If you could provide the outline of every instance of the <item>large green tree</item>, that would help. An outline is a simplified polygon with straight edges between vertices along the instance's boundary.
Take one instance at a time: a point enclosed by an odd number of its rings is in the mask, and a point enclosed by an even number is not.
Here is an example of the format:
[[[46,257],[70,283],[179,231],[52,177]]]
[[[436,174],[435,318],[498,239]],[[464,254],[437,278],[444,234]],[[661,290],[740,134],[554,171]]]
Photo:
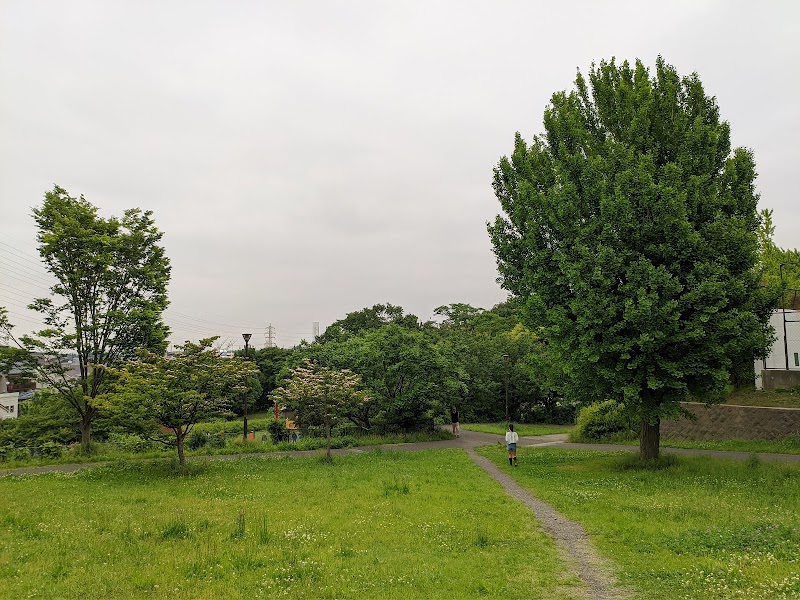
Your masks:
[[[420,325],[417,317],[412,314],[404,314],[404,308],[387,303],[388,304],[379,304],[349,313],[342,319],[336,321],[326,328],[325,332],[315,340],[320,343],[337,342],[344,341],[369,330],[376,329],[388,324],[395,324],[410,329],[418,329]]]
[[[41,314],[46,327],[33,334],[16,338],[11,333],[11,325],[5,313],[0,312],[0,327],[22,348],[28,352],[28,366],[36,370],[42,383],[59,392],[78,416],[82,443],[86,447],[91,442],[92,426],[98,410],[95,400],[103,391],[110,373],[101,367],[117,365],[134,357],[141,348],[161,351],[165,349],[168,330],[161,319],[168,302],[166,292],[170,274],[170,264],[160,243],[163,234],[155,226],[151,212],[138,209],[127,209],[121,218],[100,216],[96,207],[82,197],[73,198],[63,189],[57,186],[46,194],[42,205],[32,210],[38,229],[39,252],[44,263],[57,282],[51,289],[51,297],[34,299],[29,308]],[[76,366],[65,360],[71,355],[76,357]]]
[[[653,76],[644,65],[601,61],[590,70],[588,81],[578,72],[575,91],[555,93],[544,115],[544,133],[528,145],[517,133],[512,156],[502,158],[494,171],[493,188],[504,212],[489,227],[503,286],[525,300],[526,319],[541,332],[555,361],[563,366],[566,392],[582,400],[618,399],[640,420],[640,455],[645,460],[659,457],[659,419],[680,414],[680,402],[690,394],[709,402],[720,399],[735,362],[746,354],[763,354],[770,340],[766,303],[759,291],[756,267],[758,254],[756,172],[752,153],[744,148],[731,149],[729,123],[720,120],[716,99],[707,95],[697,74],[683,78],[659,56]]]

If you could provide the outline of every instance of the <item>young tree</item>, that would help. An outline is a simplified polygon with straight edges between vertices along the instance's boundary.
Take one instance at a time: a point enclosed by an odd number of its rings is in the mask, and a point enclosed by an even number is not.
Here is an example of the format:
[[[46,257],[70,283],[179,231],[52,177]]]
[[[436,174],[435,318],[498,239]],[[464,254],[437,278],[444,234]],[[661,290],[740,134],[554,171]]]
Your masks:
[[[769,343],[768,306],[757,287],[758,223],[754,160],[751,151],[741,148],[731,151],[729,124],[721,120],[715,99],[706,95],[697,74],[682,78],[659,56],[653,77],[639,60],[634,66],[604,61],[590,70],[588,83],[579,72],[574,92],[554,94],[544,116],[545,133],[528,146],[517,133],[513,155],[502,158],[494,171],[493,188],[504,212],[489,227],[503,286],[526,301],[526,320],[540,329],[557,364],[563,365],[567,388],[572,398],[591,400],[616,398],[640,419],[640,454],[643,460],[659,457],[659,419],[679,414],[680,404],[689,394],[709,402],[720,399],[735,361],[747,353],[764,354]]]
[[[168,330],[161,319],[168,302],[166,292],[170,274],[169,261],[159,243],[163,235],[155,226],[151,213],[129,208],[120,219],[99,217],[97,208],[83,198],[71,198],[65,190],[57,186],[46,194],[42,206],[33,210],[38,229],[39,254],[57,282],[51,289],[52,297],[35,299],[29,307],[41,314],[47,327],[29,336],[13,337],[7,316],[0,313],[0,328],[28,353],[27,365],[37,371],[40,380],[60,393],[80,418],[81,443],[86,448],[91,441],[92,425],[97,413],[96,399],[103,391],[109,373],[101,367],[117,365],[134,357],[140,348],[164,351]],[[77,355],[77,376],[65,358],[71,354]]]
[[[186,438],[196,423],[218,417],[229,410],[235,399],[243,394],[257,395],[260,391],[257,378],[258,370],[255,364],[240,357],[222,358],[218,350],[211,346],[216,338],[202,339],[198,344],[189,342],[177,347],[180,353],[167,357],[160,353],[144,352],[140,361],[131,361],[113,371],[119,378],[114,391],[103,398],[103,403],[112,413],[121,417],[125,423],[147,438],[163,442],[162,427],[172,431],[174,439],[168,443],[176,446],[180,465],[185,464],[184,446]]]
[[[800,289],[800,252],[796,249],[784,249],[776,245],[773,238],[775,229],[773,222],[773,211],[769,209],[764,209],[760,212],[761,220],[757,233],[759,242],[759,259],[758,264],[761,274],[761,285],[773,292],[776,307],[796,308],[799,301],[797,293]]]
[[[366,393],[360,389],[361,377],[347,370],[336,370],[316,365],[308,359],[304,359],[303,363],[291,371],[291,377],[284,387],[278,388],[272,394],[273,398],[296,409],[299,423],[325,427],[327,439],[327,458],[331,458],[331,428],[342,420],[349,411],[357,410],[358,405],[366,403],[370,400]]]

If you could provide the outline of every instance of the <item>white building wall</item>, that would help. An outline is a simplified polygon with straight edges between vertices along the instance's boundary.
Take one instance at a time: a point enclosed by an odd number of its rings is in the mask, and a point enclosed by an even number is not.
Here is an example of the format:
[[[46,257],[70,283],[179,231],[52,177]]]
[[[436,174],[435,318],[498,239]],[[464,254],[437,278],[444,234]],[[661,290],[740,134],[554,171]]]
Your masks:
[[[18,391],[13,393],[0,393],[0,420],[3,420],[17,418],[19,409],[19,395]]]
[[[765,360],[755,360],[754,369],[756,373],[756,389],[762,389],[760,373],[762,369],[775,369],[786,370],[786,364],[788,355],[788,369],[800,371],[800,311],[791,309],[781,309],[775,311],[770,318],[770,324],[774,329],[777,338],[773,345],[769,354]],[[784,344],[784,325],[786,333],[786,344]]]

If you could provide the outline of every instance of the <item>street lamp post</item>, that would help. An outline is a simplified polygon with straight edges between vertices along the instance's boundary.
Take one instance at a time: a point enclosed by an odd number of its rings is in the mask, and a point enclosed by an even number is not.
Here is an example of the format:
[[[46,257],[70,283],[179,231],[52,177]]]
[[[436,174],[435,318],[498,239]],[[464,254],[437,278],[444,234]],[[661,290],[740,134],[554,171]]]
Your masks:
[[[503,354],[504,367],[505,397],[505,417],[507,424],[509,421],[509,407],[508,403],[509,369],[509,354]]]
[[[248,412],[247,393],[245,393],[244,398],[244,408],[243,431],[243,440],[246,441],[248,433]],[[246,360],[248,355],[249,340],[251,339],[252,334],[248,333],[243,333],[242,336],[244,340],[245,344],[244,353]]]

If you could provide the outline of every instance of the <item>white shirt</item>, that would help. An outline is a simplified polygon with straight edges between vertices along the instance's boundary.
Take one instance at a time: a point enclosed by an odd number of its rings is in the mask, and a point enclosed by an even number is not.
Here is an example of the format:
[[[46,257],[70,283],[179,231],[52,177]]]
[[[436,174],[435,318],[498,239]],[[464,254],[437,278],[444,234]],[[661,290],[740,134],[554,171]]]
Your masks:
[[[517,443],[519,439],[517,432],[512,431],[508,431],[505,435],[505,439],[506,443]]]

